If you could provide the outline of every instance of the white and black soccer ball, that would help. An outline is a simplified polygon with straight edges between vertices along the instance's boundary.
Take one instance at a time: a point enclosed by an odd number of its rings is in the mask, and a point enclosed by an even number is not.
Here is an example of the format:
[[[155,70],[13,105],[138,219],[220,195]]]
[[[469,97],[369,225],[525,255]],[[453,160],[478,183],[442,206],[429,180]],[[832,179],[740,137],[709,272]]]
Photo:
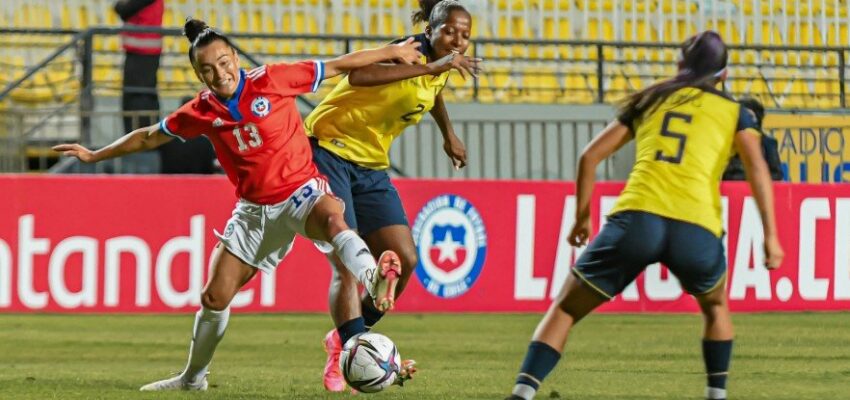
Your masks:
[[[366,393],[372,393],[379,392],[392,385],[400,371],[401,361],[399,353],[393,342],[387,337],[381,334],[369,332],[354,336],[345,343],[341,352],[339,361],[341,370],[345,379],[349,386],[358,391]]]

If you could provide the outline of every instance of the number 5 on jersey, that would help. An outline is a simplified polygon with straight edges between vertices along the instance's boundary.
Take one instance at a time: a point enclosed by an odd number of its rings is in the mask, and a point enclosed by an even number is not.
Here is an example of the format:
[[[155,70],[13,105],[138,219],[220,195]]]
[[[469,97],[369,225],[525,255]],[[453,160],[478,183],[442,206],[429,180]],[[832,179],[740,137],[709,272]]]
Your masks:
[[[253,124],[248,124],[243,127],[234,128],[232,132],[236,139],[238,144],[238,151],[244,152],[250,149],[248,148],[259,148],[262,144],[262,138],[259,134],[257,127]],[[243,130],[247,131],[249,137],[246,145],[246,138],[243,137]]]
[[[661,131],[661,136],[672,138],[678,140],[678,148],[676,154],[673,156],[665,155],[661,149],[656,152],[655,160],[663,161],[675,164],[680,164],[684,154],[684,150],[687,139],[687,135],[683,133],[675,132],[668,130],[672,119],[680,119],[685,123],[690,124],[692,120],[692,115],[675,112],[669,112],[665,113]]]

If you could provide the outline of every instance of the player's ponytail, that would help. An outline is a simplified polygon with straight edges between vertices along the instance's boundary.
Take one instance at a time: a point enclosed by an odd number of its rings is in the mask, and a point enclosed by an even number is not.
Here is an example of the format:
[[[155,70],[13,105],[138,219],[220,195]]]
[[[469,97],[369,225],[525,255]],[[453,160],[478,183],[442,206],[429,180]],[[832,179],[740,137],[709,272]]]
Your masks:
[[[414,25],[421,23],[426,23],[433,28],[442,25],[451,13],[452,11],[461,10],[469,14],[469,12],[460,2],[453,0],[419,0],[420,10],[414,12],[412,16],[412,21]]]
[[[214,29],[208,26],[204,21],[188,17],[185,22],[183,32],[190,44],[190,47],[188,51],[190,61],[194,64],[195,60],[195,49],[201,48],[217,40],[223,40],[228,46],[232,47],[232,44],[226,36]]]
[[[713,31],[705,31],[688,39],[682,43],[678,74],[674,77],[654,84],[628,97],[623,103],[619,114],[627,120],[632,120],[652,111],[672,94],[685,87],[694,87],[709,91],[715,91],[715,85],[725,72],[728,58],[728,53],[725,45],[719,34]],[[680,101],[684,103],[691,100],[691,98],[684,98]]]

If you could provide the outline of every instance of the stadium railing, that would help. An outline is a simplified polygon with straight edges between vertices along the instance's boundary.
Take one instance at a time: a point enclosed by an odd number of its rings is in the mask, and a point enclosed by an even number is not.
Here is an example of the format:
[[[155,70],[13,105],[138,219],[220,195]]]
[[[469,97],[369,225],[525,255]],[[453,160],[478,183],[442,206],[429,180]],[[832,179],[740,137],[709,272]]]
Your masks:
[[[0,138],[10,144],[2,153],[5,159],[26,161],[3,162],[3,171],[38,171],[56,161],[44,148],[58,141],[77,140],[94,145],[101,145],[115,138],[120,129],[98,138],[92,127],[94,98],[115,100],[120,94],[122,53],[102,46],[103,41],[115,39],[121,31],[157,32],[172,39],[173,46],[165,48],[160,75],[160,96],[173,98],[194,93],[200,88],[185,58],[186,45],[178,29],[96,27],[82,31],[44,29],[40,30],[0,29],[0,37],[12,43],[0,52],[0,64],[24,53],[32,62],[13,63],[0,92],[0,114],[5,125]],[[674,74],[678,47],[673,44],[612,42],[493,40],[475,40],[470,53],[485,57],[487,70],[477,79],[464,82],[453,76],[445,95],[450,101],[490,103],[544,103],[577,104],[610,103],[661,78]],[[770,108],[846,111],[846,65],[847,49],[836,47],[733,46],[728,89],[733,95],[751,95],[760,99]],[[254,63],[329,56],[386,43],[391,37],[263,34],[233,33],[233,37],[247,60]],[[515,57],[507,50],[532,44],[543,52],[555,52],[559,57]],[[836,59],[835,65],[802,66],[788,60],[811,59],[815,57]],[[332,82],[323,86],[324,91],[301,101],[306,111],[333,86]],[[399,169],[405,173],[418,176],[441,176],[437,173],[428,174],[417,167]],[[46,130],[57,125],[58,119],[64,127],[61,134],[47,134]],[[526,178],[536,176],[530,171],[513,177]],[[485,177],[484,173],[477,175],[469,169],[470,177]],[[121,119],[117,111],[112,111],[113,119]]]

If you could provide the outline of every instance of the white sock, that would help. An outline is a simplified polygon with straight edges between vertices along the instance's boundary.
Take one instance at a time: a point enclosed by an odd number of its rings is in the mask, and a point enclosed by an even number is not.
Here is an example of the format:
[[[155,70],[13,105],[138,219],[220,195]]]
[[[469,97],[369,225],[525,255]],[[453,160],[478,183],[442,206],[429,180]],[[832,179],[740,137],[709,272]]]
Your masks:
[[[357,278],[360,283],[365,285],[367,290],[371,290],[372,274],[376,272],[377,264],[367,245],[359,235],[352,230],[346,230],[336,235],[332,240],[332,244],[336,254],[350,272]]]
[[[512,394],[520,397],[526,400],[532,400],[536,393],[536,389],[529,385],[518,383],[516,383],[512,391]]]
[[[705,395],[707,399],[727,399],[727,394],[725,389],[711,387],[707,385]]]
[[[197,382],[206,375],[211,360],[217,346],[224,334],[228,323],[230,312],[229,307],[222,311],[217,311],[205,308],[203,307],[197,312],[193,329],[193,338],[190,347],[188,363],[183,373],[184,378],[190,382]]]

